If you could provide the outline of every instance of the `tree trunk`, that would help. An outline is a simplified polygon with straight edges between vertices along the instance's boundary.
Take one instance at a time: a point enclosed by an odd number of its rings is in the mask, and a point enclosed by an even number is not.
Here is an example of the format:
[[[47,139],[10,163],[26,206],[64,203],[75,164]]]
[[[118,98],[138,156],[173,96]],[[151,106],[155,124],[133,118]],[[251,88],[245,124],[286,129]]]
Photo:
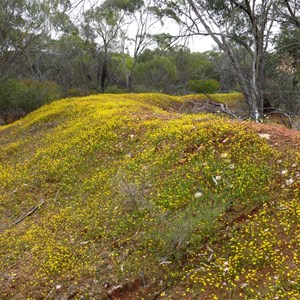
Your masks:
[[[107,63],[106,58],[105,58],[103,63],[101,76],[100,81],[100,90],[103,94],[105,92],[106,86],[107,70]]]
[[[264,58],[267,48],[271,29],[273,25],[274,17],[274,1],[264,1],[260,4],[249,1],[240,1],[230,0],[231,10],[232,16],[237,10],[249,23],[250,37],[252,41],[247,43],[242,37],[237,38],[229,29],[232,29],[235,24],[232,24],[230,20],[225,19],[218,23],[214,18],[213,12],[206,5],[206,1],[186,0],[187,2],[206,31],[216,43],[229,57],[231,62],[238,82],[244,95],[251,112],[252,117],[258,120],[263,113],[264,105],[263,99],[265,79],[264,64]],[[245,73],[238,58],[232,48],[237,44],[244,48],[251,57],[252,61],[252,67],[250,71],[250,76]],[[217,33],[214,26],[220,26]]]
[[[229,57],[233,67],[234,72],[236,76],[236,79],[240,86],[242,92],[249,107],[251,113],[251,117],[255,118],[257,120],[259,119],[262,113],[263,107],[263,92],[258,85],[258,83],[262,82],[264,78],[260,78],[262,73],[256,71],[256,66],[260,66],[253,59],[252,75],[250,79],[243,71],[239,61],[233,52],[231,45],[226,41],[224,41],[224,50]]]
[[[100,90],[103,94],[104,93],[107,85],[108,66],[108,45],[104,45],[104,60],[103,60],[101,76],[100,81]]]
[[[127,84],[129,84],[127,86],[129,93],[132,93],[133,89],[132,78],[132,72],[130,71],[128,75],[128,80]]]
[[[96,81],[92,84],[95,84],[95,88],[97,92],[98,92],[102,91],[100,89],[100,84],[99,84],[101,80],[101,73],[102,73],[101,69],[101,65],[100,56],[98,52],[97,59]]]

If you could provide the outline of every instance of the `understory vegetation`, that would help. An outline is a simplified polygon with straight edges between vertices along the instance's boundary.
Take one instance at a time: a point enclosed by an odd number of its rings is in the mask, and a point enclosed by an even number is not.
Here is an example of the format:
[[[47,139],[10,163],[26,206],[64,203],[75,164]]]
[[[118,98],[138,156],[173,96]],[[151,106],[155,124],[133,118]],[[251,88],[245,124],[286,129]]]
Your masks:
[[[214,114],[194,114],[182,113],[183,104],[192,96],[178,97],[159,94],[103,94],[79,98],[70,98],[52,102],[14,123],[0,127],[0,298],[57,299],[58,295],[78,299],[176,299],[299,299],[300,295],[300,226],[298,221],[300,217],[300,147],[269,143],[267,135],[257,133],[249,124]],[[216,95],[224,102],[230,102],[234,96]]]

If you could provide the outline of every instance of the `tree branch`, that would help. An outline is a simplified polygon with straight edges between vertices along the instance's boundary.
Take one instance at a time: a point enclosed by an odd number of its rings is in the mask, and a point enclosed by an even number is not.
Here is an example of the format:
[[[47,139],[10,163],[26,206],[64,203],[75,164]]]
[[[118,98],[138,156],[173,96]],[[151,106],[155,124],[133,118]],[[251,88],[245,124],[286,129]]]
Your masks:
[[[15,226],[21,222],[28,217],[34,214],[39,208],[45,204],[45,201],[43,200],[41,200],[40,204],[31,208],[29,211],[16,221],[11,225]]]

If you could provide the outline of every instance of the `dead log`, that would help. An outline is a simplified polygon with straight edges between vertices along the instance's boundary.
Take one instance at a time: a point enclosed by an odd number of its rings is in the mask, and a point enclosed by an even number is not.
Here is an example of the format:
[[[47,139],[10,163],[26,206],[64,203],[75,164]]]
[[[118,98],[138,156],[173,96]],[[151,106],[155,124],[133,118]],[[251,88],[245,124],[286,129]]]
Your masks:
[[[223,113],[228,115],[233,118],[238,119],[238,118],[233,112],[229,110],[227,104],[219,102],[214,101],[209,99],[209,100],[198,100],[194,99],[196,100],[189,100],[185,102],[182,108],[183,111],[184,105],[190,105],[193,107],[189,109],[190,112],[195,113],[205,112],[208,113]]]

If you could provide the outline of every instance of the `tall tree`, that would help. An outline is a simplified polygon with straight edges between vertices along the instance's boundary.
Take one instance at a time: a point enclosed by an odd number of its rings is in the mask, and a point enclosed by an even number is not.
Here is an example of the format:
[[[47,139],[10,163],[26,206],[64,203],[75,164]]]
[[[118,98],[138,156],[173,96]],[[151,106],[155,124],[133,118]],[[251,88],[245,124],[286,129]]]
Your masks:
[[[73,31],[76,33],[77,29],[68,16],[69,11],[72,6],[70,0],[0,0],[0,78],[13,75],[16,70],[30,62],[34,61],[35,57],[40,55],[41,52],[47,52],[47,43],[51,41],[51,37],[57,38],[60,34]]]
[[[194,79],[216,79],[216,73],[214,69],[208,53],[193,53],[187,48],[180,47],[182,48],[170,50],[168,55],[173,57],[177,70],[177,79],[181,89],[184,92],[186,92],[187,84],[189,80]]]
[[[275,18],[277,0],[227,0],[223,1],[215,0],[191,0],[173,1],[163,0],[164,10],[166,12],[178,22],[186,27],[191,34],[206,35],[210,35],[219,48],[227,54],[231,62],[236,78],[248,104],[251,110],[252,116],[258,119],[263,112],[264,102],[264,86],[265,80],[264,63]],[[243,47],[251,59],[251,69],[246,72],[242,67],[241,63],[235,53],[235,47]]]
[[[84,29],[85,35],[89,37],[89,39],[99,44],[99,49],[102,54],[98,56],[99,76],[100,91],[104,92],[107,85],[108,68],[109,58],[109,49],[117,39],[120,33],[121,28],[125,17],[125,12],[118,9],[107,0],[103,2],[100,6],[94,7],[85,12],[84,18],[85,20]],[[99,62],[102,60],[102,63]]]
[[[300,28],[300,4],[299,0],[282,0],[282,2],[279,8],[280,10],[281,16],[282,16],[284,20],[297,27]]]
[[[122,44],[123,54],[123,66],[125,71],[126,77],[126,86],[130,93],[133,89],[133,76],[137,63],[138,56],[148,47],[149,47],[153,40],[152,37],[152,31],[156,25],[159,21],[153,13],[154,0],[136,0],[131,2],[130,6],[126,6],[123,1],[129,2],[125,0],[116,0],[124,4],[122,9],[126,11],[128,19],[129,19],[128,26],[123,32],[123,40]],[[127,57],[127,53],[129,48],[132,49],[132,61],[129,66],[126,59]]]
[[[21,63],[27,53],[29,53],[36,45],[41,33],[40,26],[43,21],[39,18],[38,9],[38,4],[36,1],[18,0],[1,0],[0,3],[0,78],[11,75],[16,71],[17,65]]]
[[[144,62],[139,62],[135,70],[137,82],[144,90],[148,91],[163,92],[167,93],[174,92],[174,85],[176,84],[177,74],[177,70],[172,58],[170,57],[159,55],[155,55],[155,52],[153,52],[150,59]]]

